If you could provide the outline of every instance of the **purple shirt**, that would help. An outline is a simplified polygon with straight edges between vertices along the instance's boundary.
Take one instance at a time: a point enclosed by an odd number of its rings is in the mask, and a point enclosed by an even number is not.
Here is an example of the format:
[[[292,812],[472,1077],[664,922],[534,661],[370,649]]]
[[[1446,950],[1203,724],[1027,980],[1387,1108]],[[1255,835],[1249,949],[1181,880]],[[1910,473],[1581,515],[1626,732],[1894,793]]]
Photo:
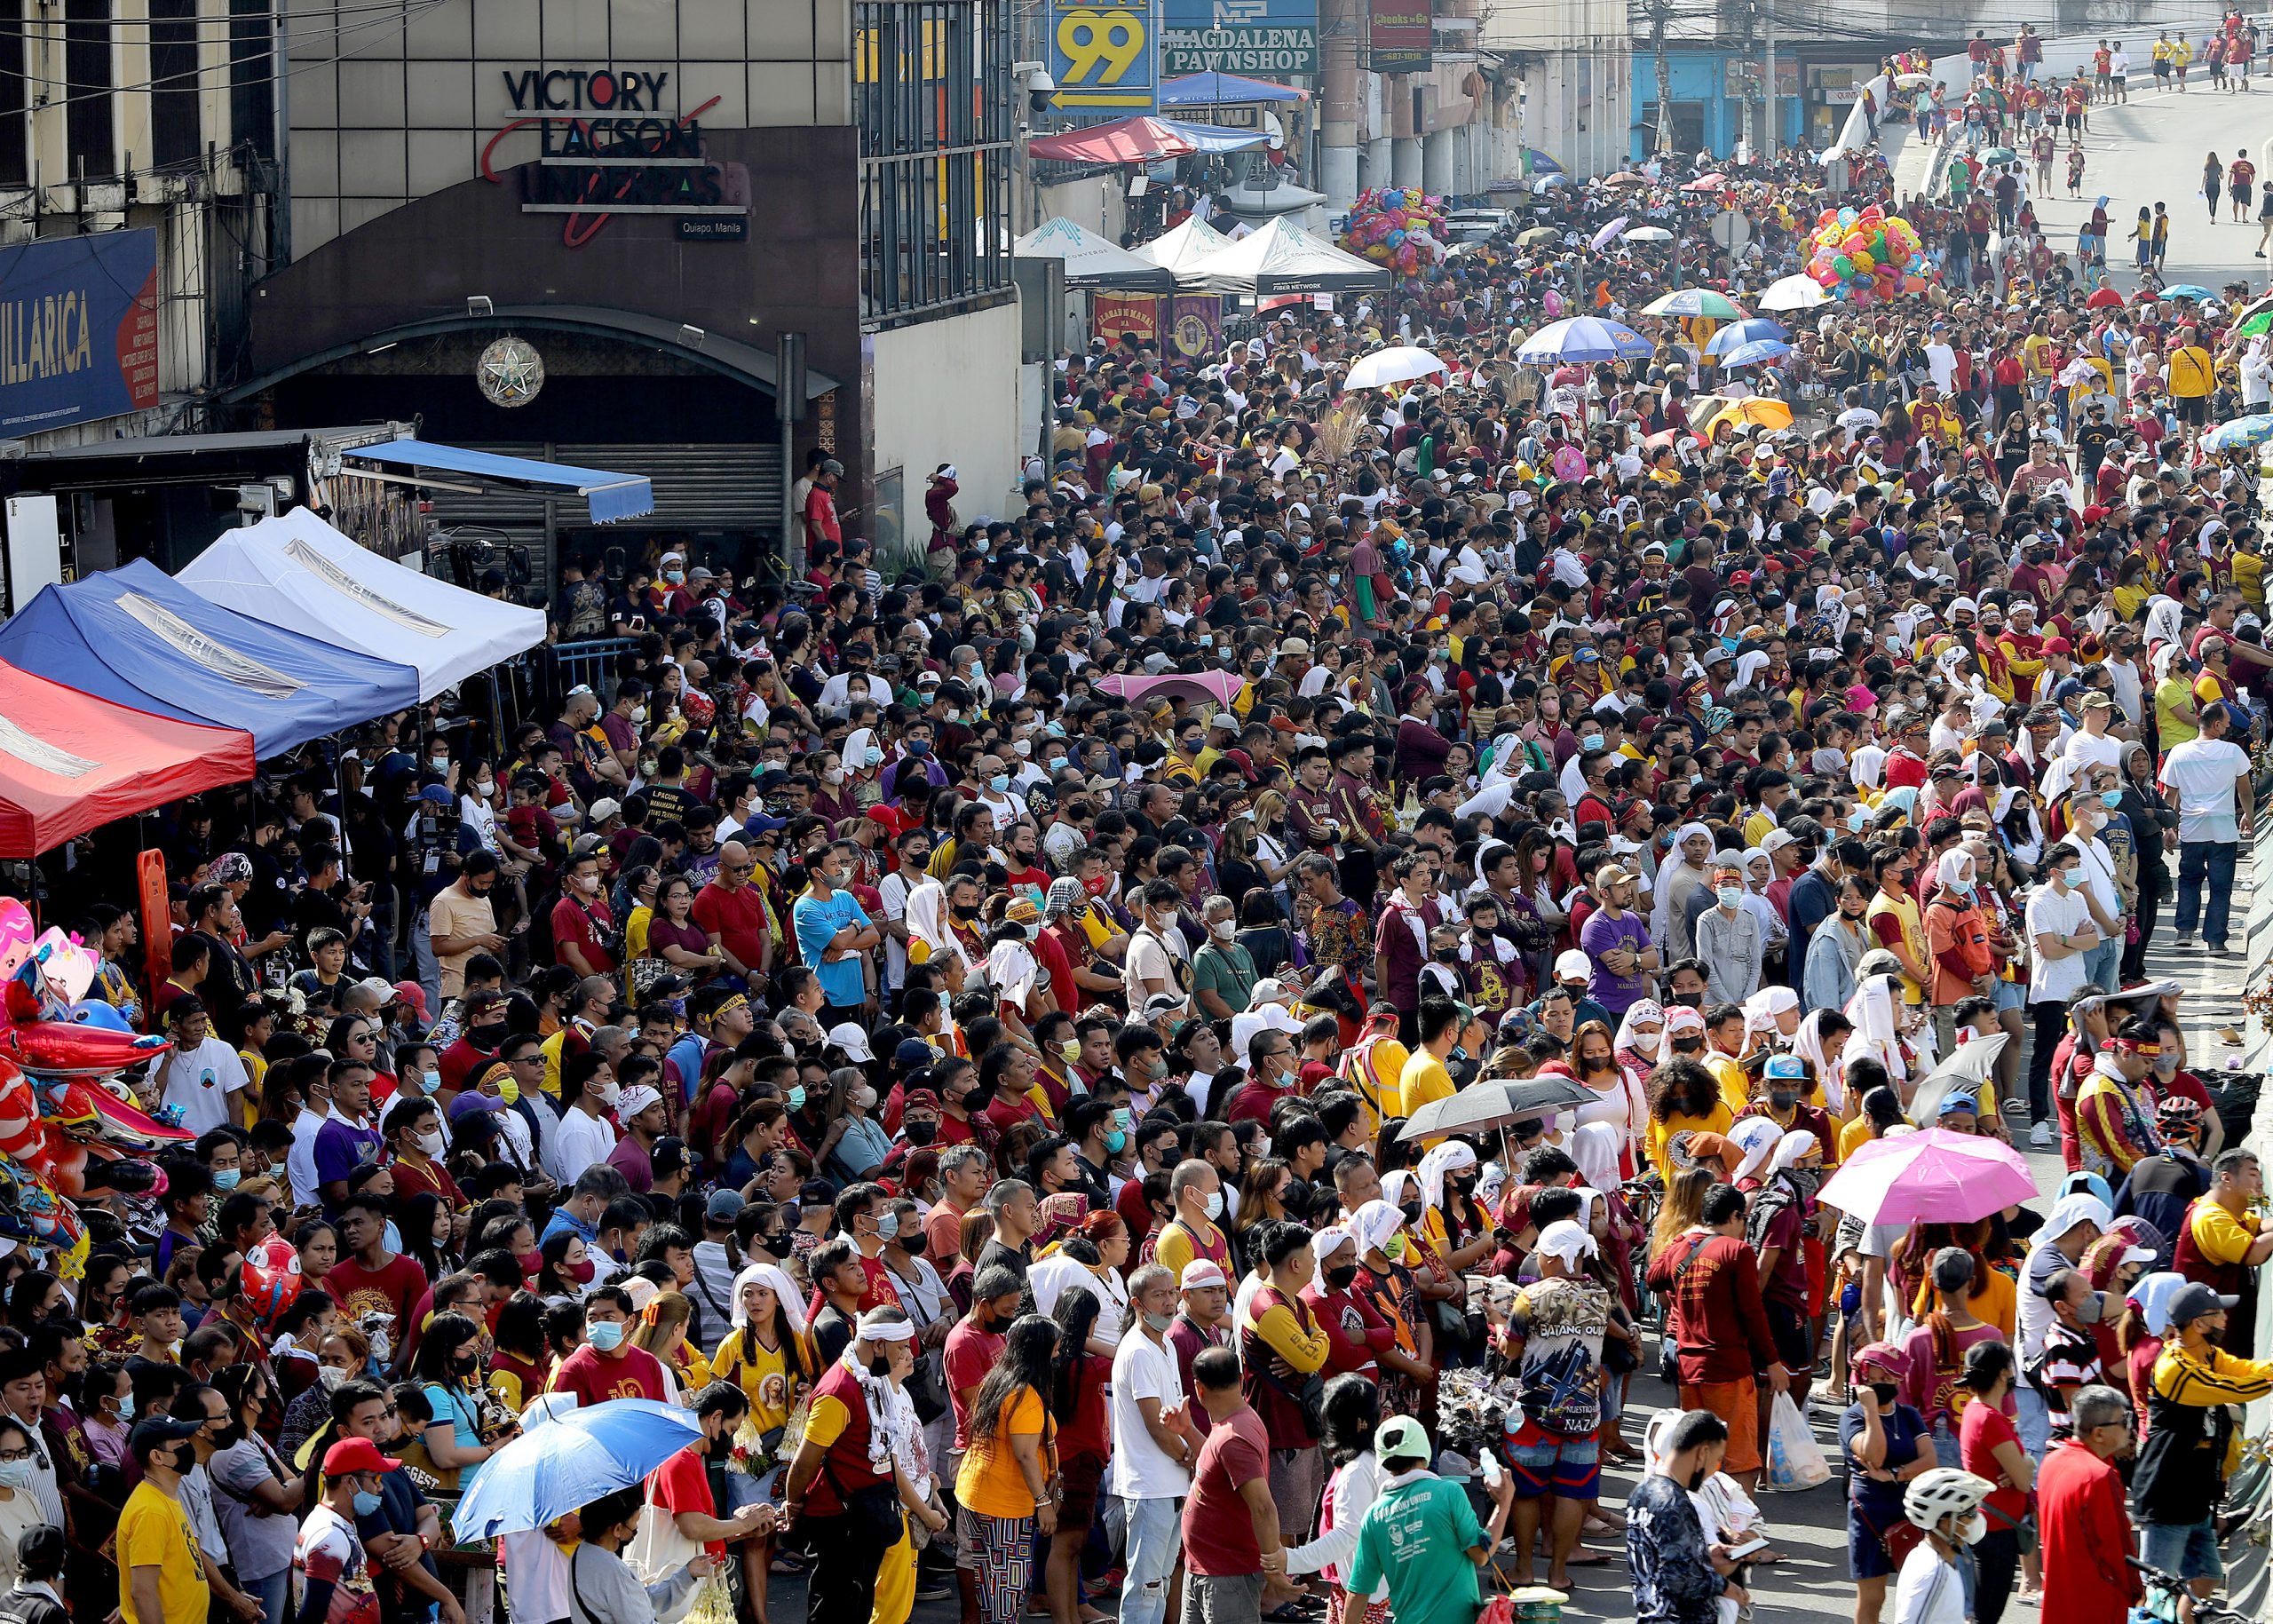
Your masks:
[[[1580,946],[1595,964],[1588,989],[1591,996],[1613,1019],[1623,1016],[1628,1008],[1645,995],[1651,984],[1648,973],[1638,969],[1625,976],[1612,974],[1602,966],[1604,955],[1622,947],[1638,955],[1650,946],[1647,923],[1635,911],[1628,910],[1613,920],[1606,911],[1598,910],[1588,916],[1580,930]]]

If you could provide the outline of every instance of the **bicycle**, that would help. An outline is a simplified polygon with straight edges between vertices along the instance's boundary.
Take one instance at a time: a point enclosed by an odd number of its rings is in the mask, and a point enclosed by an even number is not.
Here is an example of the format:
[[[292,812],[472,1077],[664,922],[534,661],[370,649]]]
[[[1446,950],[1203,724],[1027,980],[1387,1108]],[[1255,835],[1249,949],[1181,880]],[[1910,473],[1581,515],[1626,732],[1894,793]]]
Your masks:
[[[2186,1580],[2132,1557],[2125,1557],[2128,1565],[2141,1573],[2147,1591],[2146,1600],[2131,1611],[2131,1624],[2175,1624],[2181,1617],[2181,1598],[2191,1596]],[[2250,1615],[2225,1604],[2214,1598],[2192,1598],[2194,1624],[2257,1624]]]

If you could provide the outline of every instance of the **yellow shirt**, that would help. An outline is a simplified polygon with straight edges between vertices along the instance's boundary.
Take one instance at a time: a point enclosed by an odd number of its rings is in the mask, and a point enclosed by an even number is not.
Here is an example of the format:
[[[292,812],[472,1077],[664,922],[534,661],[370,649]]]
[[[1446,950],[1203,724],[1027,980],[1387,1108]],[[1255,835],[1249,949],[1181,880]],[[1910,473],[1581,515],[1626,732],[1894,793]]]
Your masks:
[[[115,1545],[119,1582],[119,1608],[126,1624],[205,1624],[210,1608],[210,1588],[202,1569],[202,1554],[181,1503],[146,1480],[131,1493],[116,1527]],[[136,1610],[131,1582],[134,1570],[147,1565],[158,1570],[161,1620],[142,1619]]]
[[[1744,1113],[1750,1105],[1749,1080],[1742,1064],[1707,1047],[1703,1062],[1720,1087],[1722,1099],[1732,1119]]]
[[[1874,922],[1882,915],[1891,915],[1897,919],[1905,945],[1914,961],[1921,966],[1930,965],[1930,954],[1925,938],[1921,911],[1914,899],[1906,895],[1898,899],[1889,898],[1882,888],[1874,891],[1865,919],[1872,926],[1873,946],[1878,946]],[[1914,1005],[1924,1002],[1924,988],[1904,974],[1905,1002]]]
[[[1411,1051],[1400,1073],[1399,1091],[1401,1105],[1398,1114],[1408,1119],[1424,1104],[1452,1097],[1456,1090],[1446,1067],[1435,1055],[1424,1050]]]
[[[955,1493],[959,1502],[977,1515],[1009,1518],[1021,1518],[1034,1514],[1036,1501],[1013,1450],[1012,1438],[1022,1436],[1046,1437],[1047,1419],[1041,1396],[1030,1386],[1017,1393],[992,1438],[975,1439],[959,1470]],[[1049,1476],[1046,1460],[1042,1475]],[[807,1438],[812,1437],[809,1422]]]
[[[713,1377],[740,1384],[750,1402],[751,1425],[760,1433],[785,1425],[803,1388],[809,1384],[804,1376],[790,1374],[784,1350],[771,1350],[756,1342],[754,1353],[745,1356],[746,1340],[742,1329],[733,1329],[719,1343],[710,1360]],[[812,1358],[808,1353],[804,1361],[810,1367]]]
[[[1652,1115],[1645,1135],[1645,1155],[1664,1178],[1670,1179],[1673,1172],[1669,1156],[1670,1140],[1684,1132],[1708,1132],[1725,1136],[1735,1120],[1726,1103],[1716,1101],[1711,1112],[1699,1118],[1677,1113],[1662,1121]]]
[[[630,978],[630,964],[634,960],[649,955],[649,932],[653,915],[652,908],[643,904],[633,907],[625,924],[622,973],[627,999],[635,997]]]
[[[1184,1266],[1201,1255],[1184,1226],[1190,1220],[1172,1222],[1163,1226],[1155,1243],[1155,1260],[1180,1278]],[[1206,1233],[1200,1238],[1218,1262],[1229,1256],[1228,1243],[1220,1229],[1212,1224],[1206,1224]]]
[[[1867,1116],[1858,1114],[1841,1127],[1839,1135],[1838,1155],[1840,1161],[1845,1163],[1865,1144],[1871,1142],[1873,1136],[1871,1121]]]
[[[2168,379],[2172,395],[2182,399],[2199,399],[2210,393],[2214,382],[2214,367],[2208,352],[2198,345],[2185,345],[2173,350],[2168,360]]]
[[[2253,1217],[2237,1218],[2214,1201],[2202,1201],[2195,1204],[2189,1226],[2196,1249],[2206,1262],[2225,1265],[2240,1264],[2259,1236],[2259,1225]]]

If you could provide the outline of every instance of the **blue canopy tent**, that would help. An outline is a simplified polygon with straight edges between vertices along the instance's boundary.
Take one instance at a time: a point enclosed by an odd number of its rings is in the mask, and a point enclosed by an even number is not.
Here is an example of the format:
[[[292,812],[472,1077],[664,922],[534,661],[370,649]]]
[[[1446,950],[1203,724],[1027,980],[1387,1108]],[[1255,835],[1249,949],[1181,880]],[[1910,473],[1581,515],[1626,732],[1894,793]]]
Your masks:
[[[408,439],[347,449],[343,455],[349,463],[366,462],[465,476],[483,482],[520,488],[570,489],[585,497],[593,523],[604,523],[645,515],[655,510],[652,482],[645,477],[479,451]]]
[[[413,667],[364,656],[223,608],[178,583],[146,558],[69,583],[47,586],[0,629],[0,661],[87,693],[138,710],[250,733],[257,758],[265,759],[334,732],[419,703],[419,674]]]
[[[1234,104],[1298,102],[1309,99],[1306,91],[1286,85],[1211,69],[1196,74],[1166,79],[1158,87],[1158,105],[1162,108]]]

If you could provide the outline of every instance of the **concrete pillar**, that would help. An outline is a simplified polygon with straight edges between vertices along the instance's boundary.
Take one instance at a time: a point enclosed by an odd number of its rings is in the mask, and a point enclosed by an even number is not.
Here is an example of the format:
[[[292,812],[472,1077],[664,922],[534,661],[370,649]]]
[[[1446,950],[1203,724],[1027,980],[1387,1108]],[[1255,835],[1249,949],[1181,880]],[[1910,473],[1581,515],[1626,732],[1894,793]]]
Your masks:
[[[1414,84],[1410,75],[1390,76],[1384,83],[1384,96],[1387,100],[1391,142],[1390,184],[1401,188],[1422,184],[1423,161],[1421,136],[1414,116]]]
[[[1324,0],[1320,15],[1321,89],[1323,104],[1320,131],[1321,161],[1318,188],[1326,194],[1327,209],[1337,212],[1351,208],[1359,191],[1358,141],[1363,110],[1364,75],[1359,67],[1359,19],[1366,14],[1361,0]]]
[[[1454,148],[1460,131],[1438,130],[1422,138],[1422,184],[1425,192],[1440,195],[1455,194],[1462,189],[1457,183]]]

